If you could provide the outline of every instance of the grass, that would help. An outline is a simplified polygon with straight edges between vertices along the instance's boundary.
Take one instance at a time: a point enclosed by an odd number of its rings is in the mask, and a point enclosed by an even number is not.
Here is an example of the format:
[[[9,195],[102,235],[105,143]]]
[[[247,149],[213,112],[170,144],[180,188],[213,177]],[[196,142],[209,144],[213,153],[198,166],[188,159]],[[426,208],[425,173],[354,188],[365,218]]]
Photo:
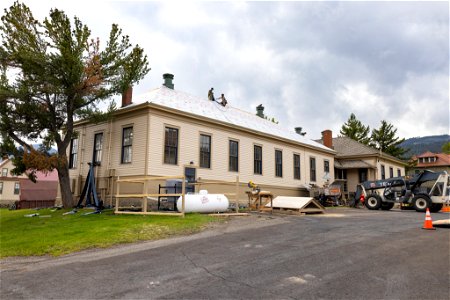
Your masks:
[[[6,209],[0,209],[0,257],[19,256],[35,256],[48,255],[57,256],[91,248],[104,248],[119,244],[167,238],[171,236],[189,234],[201,231],[213,222],[218,222],[217,218],[199,214],[186,214],[185,218],[169,216],[114,215],[112,211],[106,211],[100,214],[82,215],[92,210],[85,209],[71,215],[62,215],[69,210],[58,210],[53,212],[49,209],[33,210],[22,210],[10,211]],[[25,215],[36,213],[40,216],[30,217],[24,217]]]

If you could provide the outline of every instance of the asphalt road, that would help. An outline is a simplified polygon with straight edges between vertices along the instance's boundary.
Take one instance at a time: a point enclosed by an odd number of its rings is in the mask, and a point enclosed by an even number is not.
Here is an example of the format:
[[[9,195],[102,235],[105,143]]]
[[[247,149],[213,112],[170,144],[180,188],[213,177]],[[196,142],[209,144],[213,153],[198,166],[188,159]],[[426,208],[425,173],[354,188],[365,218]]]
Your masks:
[[[236,217],[217,227],[192,236],[118,247],[106,250],[89,251],[57,258],[7,259],[1,261],[1,299],[224,299],[450,299],[450,228],[439,228],[434,231],[421,229],[426,214],[410,211],[370,211],[363,209],[330,209],[323,215],[288,216],[253,215],[248,217]],[[443,213],[432,214],[433,220],[447,219],[450,215]]]

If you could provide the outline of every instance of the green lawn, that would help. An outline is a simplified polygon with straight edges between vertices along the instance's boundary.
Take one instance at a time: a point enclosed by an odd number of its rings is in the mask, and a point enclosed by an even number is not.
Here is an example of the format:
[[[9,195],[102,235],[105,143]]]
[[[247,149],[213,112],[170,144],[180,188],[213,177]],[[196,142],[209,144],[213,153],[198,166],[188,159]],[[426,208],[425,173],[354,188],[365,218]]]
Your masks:
[[[57,256],[90,248],[103,248],[118,244],[149,240],[163,239],[175,235],[189,234],[200,231],[208,226],[212,222],[218,222],[217,218],[199,214],[186,214],[185,218],[174,216],[149,216],[127,215],[114,215],[112,211],[106,211],[100,214],[82,215],[93,210],[84,209],[73,215],[62,215],[69,210],[58,210],[53,212],[49,209],[33,210],[22,210],[10,211],[6,209],[0,209],[0,257],[17,256],[29,256],[50,255]],[[40,216],[30,217],[24,217],[24,215],[38,213]]]

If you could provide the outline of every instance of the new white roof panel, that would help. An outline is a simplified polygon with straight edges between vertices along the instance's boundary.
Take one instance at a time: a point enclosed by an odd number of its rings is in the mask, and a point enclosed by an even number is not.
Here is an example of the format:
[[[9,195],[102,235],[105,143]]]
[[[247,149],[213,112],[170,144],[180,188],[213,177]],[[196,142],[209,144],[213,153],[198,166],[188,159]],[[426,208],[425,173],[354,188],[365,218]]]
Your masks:
[[[309,139],[283,127],[268,120],[259,117],[254,114],[244,111],[234,107],[228,103],[225,107],[214,101],[211,101],[206,98],[201,98],[176,90],[162,86],[147,93],[133,97],[133,104],[148,103],[152,103],[185,112],[212,120],[220,121],[247,129],[251,129],[261,133],[283,138],[316,148],[328,151],[334,151],[315,141]]]

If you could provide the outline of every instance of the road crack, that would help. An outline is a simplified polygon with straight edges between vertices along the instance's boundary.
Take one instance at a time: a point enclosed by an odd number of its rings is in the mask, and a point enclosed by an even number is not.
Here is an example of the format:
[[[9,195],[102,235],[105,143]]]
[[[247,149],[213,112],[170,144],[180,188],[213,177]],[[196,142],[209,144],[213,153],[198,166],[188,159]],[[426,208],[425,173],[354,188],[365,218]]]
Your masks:
[[[208,274],[225,282],[226,283],[232,283],[244,286],[249,288],[256,289],[260,291],[262,290],[274,296],[275,298],[273,299],[280,299],[276,297],[279,297],[280,295],[273,292],[260,287],[256,287],[247,283],[230,279],[214,273],[212,272],[206,267],[199,265],[190,257],[182,250],[179,250],[182,254],[194,267],[199,268],[203,270]],[[296,298],[291,297],[287,295],[286,299],[291,299],[295,300]]]

